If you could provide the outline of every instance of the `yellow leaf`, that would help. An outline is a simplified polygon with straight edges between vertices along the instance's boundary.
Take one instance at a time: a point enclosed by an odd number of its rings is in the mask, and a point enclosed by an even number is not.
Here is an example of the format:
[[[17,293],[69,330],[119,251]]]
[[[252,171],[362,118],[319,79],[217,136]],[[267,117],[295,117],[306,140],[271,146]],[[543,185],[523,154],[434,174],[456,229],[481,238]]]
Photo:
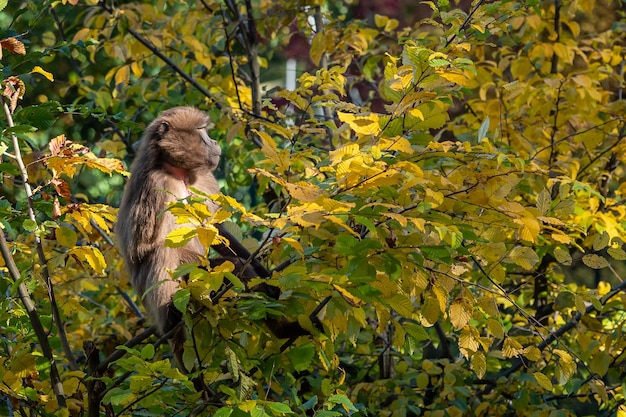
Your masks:
[[[461,298],[456,298],[451,304],[449,308],[449,318],[451,323],[456,330],[460,330],[468,323],[471,318],[472,314],[472,309],[465,300]]]
[[[71,396],[75,394],[81,382],[82,381],[78,378],[73,378],[65,379],[62,384],[63,386],[63,390],[65,395]]]
[[[436,323],[439,318],[441,311],[439,302],[437,298],[430,294],[429,294],[424,301],[421,308],[421,324],[426,327],[431,327]]]
[[[31,73],[38,73],[42,75],[51,82],[55,81],[54,80],[53,74],[44,70],[43,68],[39,66],[35,66],[32,70]]]
[[[534,372],[533,375],[535,379],[540,386],[546,390],[551,392],[553,388],[552,384],[550,380],[547,376],[540,372]]]
[[[321,196],[321,192],[318,187],[313,184],[308,183],[304,182],[300,182],[296,184],[288,183],[284,183],[285,187],[291,196],[296,199],[303,202],[314,202]]]
[[[540,350],[535,346],[529,346],[524,349],[523,356],[532,361],[538,361],[542,358],[542,354]]]
[[[576,365],[572,358],[570,354],[563,350],[555,349],[553,352],[559,356],[558,365],[556,369],[556,375],[559,381],[559,385],[565,385],[569,380],[576,370]]]
[[[399,136],[392,138],[382,138],[379,143],[380,148],[389,151],[396,151],[407,154],[412,154],[416,151],[412,147],[410,142],[405,138]]]
[[[304,249],[302,245],[298,240],[288,237],[282,237],[280,240],[285,242],[292,247],[302,255],[304,254]]]
[[[555,232],[551,234],[552,239],[559,243],[566,244],[566,245],[571,243],[571,238],[567,235],[560,231],[555,231]],[[571,263],[571,259],[570,257],[570,261]]]
[[[171,231],[166,237],[164,245],[167,247],[175,248],[184,246],[192,239],[197,236],[197,229],[194,227],[181,227]]]
[[[262,131],[254,130],[254,132],[258,135],[262,142],[262,146],[261,150],[265,156],[277,165],[277,169],[280,174],[290,167],[290,160],[288,151],[286,150],[279,151],[275,142],[272,137],[268,134]]]
[[[395,293],[392,297],[385,299],[391,309],[395,310],[399,314],[405,317],[409,318],[413,317],[414,307],[410,299],[406,295],[399,293]]]
[[[383,212],[382,215],[394,220],[396,220],[404,229],[407,225],[407,218],[404,216],[400,214],[388,212]]]
[[[301,226],[306,227],[314,226],[316,227],[325,221],[325,213],[320,210],[315,210],[315,205],[304,205],[306,206],[293,207],[289,205],[287,215],[292,221]]]
[[[311,41],[311,45],[309,53],[312,62],[317,66],[319,66],[320,61],[325,51],[326,47],[326,40],[325,31],[318,31]]]
[[[589,361],[589,366],[591,371],[596,374],[600,377],[604,377],[608,371],[609,367],[611,364],[611,356],[605,351],[598,351],[593,354],[590,363]]]
[[[541,226],[539,221],[535,218],[528,217],[524,217],[519,219],[514,219],[514,222],[520,226],[518,230],[521,239],[528,242],[535,243],[540,231]]]
[[[337,216],[331,215],[324,215],[325,219],[340,226],[344,229],[349,232],[353,235],[358,238],[360,238],[360,236],[357,232],[353,230],[353,228],[347,225],[344,220]]]
[[[447,70],[437,71],[439,76],[449,81],[461,86],[465,86],[469,85],[471,80],[468,76],[470,73],[465,71],[453,70],[445,69]]]
[[[128,84],[130,79],[130,66],[128,65],[124,65],[118,69],[115,75],[115,85],[118,86],[126,84]]]
[[[381,133],[378,114],[374,113],[364,114],[358,115],[349,113],[337,112],[338,116],[341,121],[348,124],[353,131],[360,135],[377,135]]]
[[[114,158],[95,158],[93,159],[87,158],[82,162],[88,167],[97,169],[107,174],[115,172],[128,176],[128,174],[125,170],[122,161]]]
[[[505,332],[504,328],[500,322],[492,318],[488,318],[486,323],[489,331],[494,337],[499,339],[504,338]]]
[[[539,262],[539,258],[532,248],[524,246],[515,246],[509,253],[508,257],[511,261],[525,269],[530,270]]]
[[[611,288],[610,284],[604,281],[600,281],[598,284],[597,289],[599,295],[602,296],[607,294],[611,289]]]
[[[346,160],[346,157],[351,157],[359,154],[360,150],[359,145],[355,143],[351,143],[337,149],[328,153],[331,161],[331,165],[336,165],[341,162]]]
[[[510,337],[506,337],[503,342],[502,353],[503,357],[508,358],[516,357],[523,353],[523,348],[521,344],[514,339]]]
[[[485,374],[487,369],[486,360],[485,356],[483,352],[475,352],[471,357],[471,368],[476,374],[478,378],[482,378]]]
[[[10,368],[12,372],[21,377],[24,378],[31,376],[33,373],[37,372],[36,368],[36,364],[35,357],[29,352],[23,351],[20,353],[11,360]]]
[[[485,27],[477,24],[471,24],[470,26],[474,29],[481,33],[484,33],[485,29]]]
[[[70,250],[69,255],[76,259],[80,263],[87,262],[91,268],[99,274],[103,274],[106,266],[106,262],[102,254],[99,249],[89,246],[79,246],[81,247],[76,247]]]
[[[471,356],[477,352],[480,346],[480,335],[478,331],[475,327],[471,326],[466,326],[461,332],[459,339],[459,348],[462,354],[467,358]]]
[[[131,65],[131,70],[134,76],[138,78],[142,76],[143,74],[143,67],[137,61],[133,61]]]
[[[389,17],[383,15],[377,14],[374,15],[374,20],[376,27],[381,28],[382,28],[386,25],[388,20],[389,20]]]
[[[361,299],[360,299],[351,294],[350,292],[343,288],[337,285],[333,284],[332,283],[333,288],[337,291],[348,304],[354,307],[365,304],[364,303]]]
[[[392,77],[390,81],[389,86],[392,90],[401,92],[405,90],[411,86],[413,81],[414,76],[412,67],[408,65],[403,65],[397,69],[397,73]]]
[[[499,313],[495,298],[493,295],[485,295],[477,299],[479,307],[487,314],[494,317],[499,315]]]
[[[197,229],[197,235],[200,242],[205,248],[209,248],[213,244],[214,244],[216,239],[217,233],[217,229],[212,225],[207,225]]]

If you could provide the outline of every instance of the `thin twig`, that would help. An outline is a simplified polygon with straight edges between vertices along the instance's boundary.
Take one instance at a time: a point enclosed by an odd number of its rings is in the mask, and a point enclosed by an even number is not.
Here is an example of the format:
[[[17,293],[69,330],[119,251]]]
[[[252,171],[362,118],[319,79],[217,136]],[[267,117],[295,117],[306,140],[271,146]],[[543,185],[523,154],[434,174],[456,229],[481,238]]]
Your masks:
[[[479,0],[475,7],[473,8],[459,28],[458,32],[453,35],[450,39],[446,41],[445,46],[447,48],[463,29],[464,30],[468,25],[469,25],[474,13],[477,11],[484,1],[485,0]]]
[[[314,17],[316,34],[319,33],[323,33],[324,29],[324,23],[322,14],[320,6],[316,6],[315,11]],[[323,52],[320,61],[320,67],[327,71],[329,66],[329,61],[327,52]],[[329,106],[322,106],[323,111],[325,120],[333,120],[334,118],[332,110]],[[332,151],[335,149],[332,139],[333,139],[332,134],[328,134],[329,146]],[[328,90],[324,90],[321,92],[325,95],[328,95]]]
[[[56,24],[59,31],[59,35],[64,42],[67,42],[67,38],[61,21],[58,16],[54,7],[49,7],[50,12]],[[79,78],[83,78],[83,74],[76,60],[71,53],[69,55],[69,59],[72,66],[76,72]]]

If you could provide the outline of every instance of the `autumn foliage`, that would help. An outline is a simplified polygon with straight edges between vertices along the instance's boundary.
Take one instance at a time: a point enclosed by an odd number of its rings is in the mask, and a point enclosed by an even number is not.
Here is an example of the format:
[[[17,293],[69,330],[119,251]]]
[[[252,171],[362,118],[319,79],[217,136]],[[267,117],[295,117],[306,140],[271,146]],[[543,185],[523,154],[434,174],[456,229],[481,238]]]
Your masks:
[[[388,15],[367,2],[201,0],[197,1],[100,1],[12,2],[4,11],[1,47],[3,116],[1,137],[0,256],[0,415],[85,416],[167,415],[248,416],[423,416],[579,415],[626,416],[626,283],[626,205],[625,18],[622,1],[434,2],[397,2],[407,14]],[[227,263],[214,269],[187,263],[171,273],[183,281],[173,303],[182,312],[189,337],[183,357],[192,374],[183,374],[171,359],[169,347],[147,323],[115,246],[113,227],[127,168],[143,128],[164,108],[192,104],[211,116],[210,134],[224,149],[218,175],[223,195],[196,195],[167,208],[186,226],[169,234],[166,245],[180,246],[196,236],[208,247],[220,238],[214,224],[223,223],[273,272],[269,282],[282,290],[280,301],[247,291]],[[264,324],[267,317],[297,321],[311,336],[278,340]],[[201,200],[215,198],[221,209],[211,215]],[[295,84],[289,89],[282,87],[295,69]]]

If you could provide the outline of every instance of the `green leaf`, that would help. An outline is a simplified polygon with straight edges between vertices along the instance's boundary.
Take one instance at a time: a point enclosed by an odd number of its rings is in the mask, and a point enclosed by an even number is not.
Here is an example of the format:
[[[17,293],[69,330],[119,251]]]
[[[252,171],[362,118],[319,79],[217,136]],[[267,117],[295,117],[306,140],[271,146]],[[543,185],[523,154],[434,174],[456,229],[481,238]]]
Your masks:
[[[113,388],[105,394],[103,399],[103,403],[107,404],[116,405],[123,405],[127,404],[131,402],[136,398],[136,394],[133,393],[126,389],[118,388]]]
[[[233,412],[233,411],[232,407],[226,407],[218,410],[213,416],[216,417],[229,417]]]
[[[609,243],[609,234],[605,231],[595,236],[593,243],[593,250],[595,251],[599,251],[607,247]]]
[[[153,358],[155,353],[155,349],[153,344],[147,344],[142,348],[141,353],[141,358],[147,360]]]
[[[292,411],[290,407],[286,404],[275,402],[269,402],[264,405],[268,408],[273,412],[279,414],[288,414],[292,413]]]
[[[327,402],[336,404],[340,404],[348,411],[357,411],[356,407],[354,405],[345,394],[336,394],[331,396],[327,399]]]
[[[437,58],[429,61],[429,65],[433,67],[438,67],[447,66],[451,65],[449,61],[444,59]]]
[[[49,130],[57,119],[58,109],[58,103],[52,102],[39,105],[24,107],[15,116],[40,130]]]
[[[300,372],[306,370],[311,364],[312,360],[315,356],[316,352],[315,346],[311,343],[307,343],[307,344],[290,349],[286,354],[287,357],[290,361],[296,371]]]
[[[417,118],[413,118],[414,123],[410,126],[411,130],[418,130],[437,129],[444,126],[448,119],[448,113],[441,107],[432,102],[427,102],[416,107],[416,109],[420,111],[424,119]]]
[[[77,234],[74,230],[67,227],[61,227],[55,229],[55,236],[59,244],[66,247],[71,248],[75,246],[77,241]]]
[[[31,233],[35,231],[36,230],[38,225],[37,224],[34,220],[28,219],[26,219],[22,224],[22,226],[26,231]]]
[[[604,377],[608,371],[610,365],[612,361],[611,355],[605,351],[596,351],[592,356],[591,360],[589,364],[591,371],[596,374],[600,377]]]
[[[177,290],[173,297],[173,303],[177,310],[182,311],[180,312],[185,312],[189,303],[191,294],[189,288],[185,288]]]
[[[477,138],[479,142],[483,139],[487,137],[487,135],[490,123],[489,117],[487,116],[484,121],[481,125],[478,131]]]
[[[568,266],[572,264],[572,258],[569,252],[569,251],[563,249],[559,247],[556,247],[554,251],[554,256],[557,261],[558,262],[564,265]]]
[[[601,269],[605,268],[609,266],[609,262],[603,257],[596,254],[589,254],[584,256],[583,256],[582,260],[585,265],[593,269]]]
[[[626,260],[626,251],[625,251],[621,248],[614,248],[612,247],[607,249],[607,253],[614,259],[617,260],[622,261]]]

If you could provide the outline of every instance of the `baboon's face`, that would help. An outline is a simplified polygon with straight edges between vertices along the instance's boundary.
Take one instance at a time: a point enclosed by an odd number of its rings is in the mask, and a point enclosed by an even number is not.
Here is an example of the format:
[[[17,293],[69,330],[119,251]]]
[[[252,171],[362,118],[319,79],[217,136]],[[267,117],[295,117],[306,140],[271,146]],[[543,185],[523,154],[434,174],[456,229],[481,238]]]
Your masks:
[[[187,107],[177,107],[163,112],[160,117],[153,122],[154,132],[150,140],[155,139],[154,143],[160,151],[165,161],[179,168],[190,170],[203,167],[207,167],[211,170],[215,169],[220,161],[221,150],[216,141],[210,138],[206,130],[209,120],[207,116],[195,108]]]

